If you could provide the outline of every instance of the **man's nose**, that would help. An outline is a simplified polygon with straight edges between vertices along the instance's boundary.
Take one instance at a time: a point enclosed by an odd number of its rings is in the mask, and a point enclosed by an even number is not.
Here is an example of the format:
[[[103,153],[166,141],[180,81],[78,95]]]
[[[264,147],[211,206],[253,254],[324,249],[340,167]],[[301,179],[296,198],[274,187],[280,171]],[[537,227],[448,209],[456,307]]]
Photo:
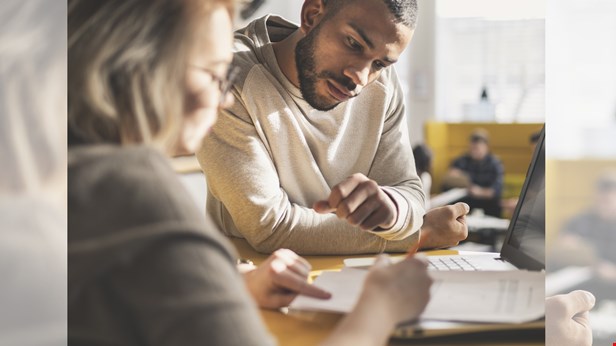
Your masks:
[[[368,84],[370,72],[370,64],[357,64],[355,65],[349,65],[344,71],[345,76],[351,79],[356,86],[354,92],[355,90],[358,94],[362,88]]]

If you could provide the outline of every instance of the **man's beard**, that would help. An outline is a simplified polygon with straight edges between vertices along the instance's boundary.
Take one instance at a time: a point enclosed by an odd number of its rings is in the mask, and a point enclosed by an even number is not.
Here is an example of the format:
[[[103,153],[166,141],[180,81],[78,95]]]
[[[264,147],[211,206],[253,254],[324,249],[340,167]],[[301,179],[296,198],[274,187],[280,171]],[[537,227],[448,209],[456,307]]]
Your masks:
[[[321,79],[332,79],[349,90],[354,90],[356,86],[351,79],[345,76],[336,76],[332,71],[327,71],[317,72],[315,58],[315,46],[318,34],[320,30],[320,25],[311,31],[297,43],[295,51],[295,57],[299,80],[301,94],[306,102],[315,109],[322,111],[328,111],[336,107],[340,102],[333,102],[326,97],[319,95],[316,89],[318,80]]]

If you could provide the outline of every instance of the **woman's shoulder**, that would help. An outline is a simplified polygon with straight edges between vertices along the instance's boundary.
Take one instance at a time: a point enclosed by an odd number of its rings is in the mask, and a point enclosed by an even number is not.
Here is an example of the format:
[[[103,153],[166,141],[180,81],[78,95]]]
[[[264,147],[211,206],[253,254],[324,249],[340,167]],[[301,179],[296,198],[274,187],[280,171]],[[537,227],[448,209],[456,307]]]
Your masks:
[[[69,227],[79,231],[85,236],[113,232],[124,232],[145,227],[152,229],[163,227],[172,228],[193,223],[197,227],[203,227],[204,212],[199,210],[171,167],[167,159],[155,149],[142,146],[124,148],[116,146],[94,146],[90,148],[69,149],[68,199],[69,203]]]

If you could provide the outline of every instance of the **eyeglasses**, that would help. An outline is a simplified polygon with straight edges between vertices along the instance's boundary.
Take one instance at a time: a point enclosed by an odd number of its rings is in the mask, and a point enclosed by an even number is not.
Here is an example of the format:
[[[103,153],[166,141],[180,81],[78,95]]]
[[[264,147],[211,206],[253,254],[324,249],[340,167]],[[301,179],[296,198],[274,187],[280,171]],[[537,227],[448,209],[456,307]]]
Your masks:
[[[239,72],[239,67],[235,66],[229,66],[225,75],[225,77],[221,77],[212,71],[206,68],[200,67],[192,64],[192,67],[200,70],[210,75],[212,82],[217,84],[220,94],[219,103],[222,104],[224,103],[229,92],[235,81]]]

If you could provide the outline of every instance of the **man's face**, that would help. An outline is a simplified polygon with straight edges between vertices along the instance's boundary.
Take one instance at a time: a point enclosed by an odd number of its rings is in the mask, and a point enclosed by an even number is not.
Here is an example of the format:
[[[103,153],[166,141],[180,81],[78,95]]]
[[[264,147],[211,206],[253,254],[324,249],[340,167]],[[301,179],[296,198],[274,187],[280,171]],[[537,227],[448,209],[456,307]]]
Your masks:
[[[597,191],[597,195],[595,205],[595,210],[600,217],[605,220],[616,221],[616,181],[613,185],[604,187],[599,191]]]
[[[485,141],[481,140],[474,140],[470,142],[469,149],[469,153],[472,159],[477,161],[482,160],[486,157],[489,152],[489,147],[487,143]]]
[[[359,95],[363,88],[378,78],[382,69],[395,63],[412,38],[413,30],[402,24],[394,24],[394,18],[382,0],[357,0],[341,9],[335,15],[327,16],[327,8],[319,21],[296,46],[296,63],[299,76],[300,89],[305,100],[315,109],[326,111],[351,98]]]

